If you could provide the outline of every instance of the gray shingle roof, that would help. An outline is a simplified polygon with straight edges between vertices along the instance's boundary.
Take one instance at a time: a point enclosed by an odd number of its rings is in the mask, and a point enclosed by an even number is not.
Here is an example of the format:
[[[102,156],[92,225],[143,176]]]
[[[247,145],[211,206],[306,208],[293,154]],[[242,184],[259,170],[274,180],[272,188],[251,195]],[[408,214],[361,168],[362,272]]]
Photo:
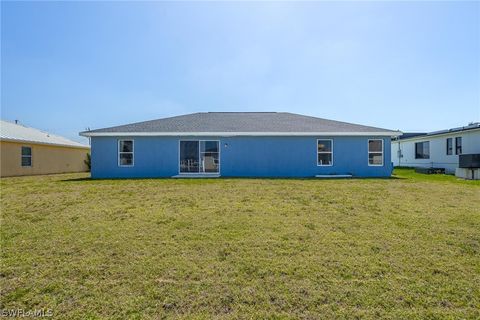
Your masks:
[[[142,122],[83,132],[80,134],[85,135],[108,133],[216,133],[317,133],[326,132],[347,133],[351,132],[360,133],[366,133],[373,132],[378,133],[385,132],[386,135],[391,134],[393,130],[379,128],[301,115],[283,112],[202,112]]]

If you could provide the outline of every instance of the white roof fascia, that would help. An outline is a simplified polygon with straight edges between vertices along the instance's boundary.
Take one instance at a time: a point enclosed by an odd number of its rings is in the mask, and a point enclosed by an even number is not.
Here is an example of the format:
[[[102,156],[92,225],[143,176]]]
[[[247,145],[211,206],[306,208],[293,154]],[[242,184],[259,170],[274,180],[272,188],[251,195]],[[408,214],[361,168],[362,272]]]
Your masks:
[[[385,136],[396,137],[404,134],[400,131],[387,131],[383,132],[81,132],[80,135],[87,137],[98,137],[103,136],[107,137],[118,136]]]

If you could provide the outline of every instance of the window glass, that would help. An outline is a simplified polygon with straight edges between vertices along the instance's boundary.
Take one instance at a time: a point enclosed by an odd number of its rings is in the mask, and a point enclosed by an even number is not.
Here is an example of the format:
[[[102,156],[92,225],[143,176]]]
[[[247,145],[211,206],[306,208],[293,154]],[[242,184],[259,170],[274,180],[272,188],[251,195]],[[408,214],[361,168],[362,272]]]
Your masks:
[[[22,156],[31,156],[31,147],[22,147]]]
[[[32,166],[32,154],[31,147],[21,147],[21,166],[25,167],[29,167]]]
[[[319,153],[318,156],[318,165],[322,166],[323,165],[331,165],[332,163],[332,154],[330,153]]]
[[[318,152],[331,152],[332,150],[332,141],[330,140],[318,140]]]
[[[369,140],[369,152],[383,152],[382,149],[382,140]]]
[[[462,137],[456,137],[455,139],[456,149],[455,154],[457,155],[462,154]]]
[[[446,141],[446,154],[448,155],[452,155],[453,149],[453,147],[452,138],[447,138]]]
[[[180,141],[180,172],[188,173],[195,172],[199,172],[199,141]]]
[[[133,141],[129,140],[121,140],[120,143],[120,152],[133,152]]]
[[[118,162],[119,166],[133,166],[134,164],[134,144],[133,140],[119,140],[119,145]]]
[[[328,139],[324,139],[324,140],[319,139],[318,141],[317,139],[317,165],[320,166],[332,166],[333,164],[333,141]]]
[[[415,159],[428,159],[430,158],[429,141],[425,141],[427,142],[421,142],[415,143]]]
[[[382,165],[383,160],[383,156],[382,153],[369,153],[369,164],[372,165]]]
[[[29,157],[22,157],[21,161],[21,165],[24,166],[31,166],[31,158]]]
[[[368,164],[371,166],[383,166],[383,140],[381,139],[370,139],[372,140],[368,140]]]
[[[216,152],[212,153],[202,153],[201,155],[200,168],[200,172],[205,172],[214,173],[219,171],[219,154]]]
[[[133,154],[131,153],[120,153],[120,165],[123,166],[129,166],[133,165]]]
[[[201,141],[201,152],[218,152],[219,144],[219,142],[217,141]]]

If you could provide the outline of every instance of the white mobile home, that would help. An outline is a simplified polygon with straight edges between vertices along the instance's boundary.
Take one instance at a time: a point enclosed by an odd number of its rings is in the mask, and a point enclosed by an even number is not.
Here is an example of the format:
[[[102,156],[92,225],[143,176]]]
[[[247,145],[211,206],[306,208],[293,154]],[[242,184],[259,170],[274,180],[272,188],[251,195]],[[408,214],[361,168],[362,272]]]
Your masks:
[[[391,153],[391,158],[395,166],[412,167],[421,167],[444,168],[447,173],[454,173],[459,164],[459,154],[480,154],[480,123],[472,123],[467,126],[428,133],[419,133],[405,134],[396,139],[392,140]]]

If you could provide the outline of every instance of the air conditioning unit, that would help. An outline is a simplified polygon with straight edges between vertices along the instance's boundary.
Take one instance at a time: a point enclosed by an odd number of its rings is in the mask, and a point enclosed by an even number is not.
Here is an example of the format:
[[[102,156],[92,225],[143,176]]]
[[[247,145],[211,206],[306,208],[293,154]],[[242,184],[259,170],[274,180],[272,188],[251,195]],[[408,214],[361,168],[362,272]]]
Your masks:
[[[455,172],[455,176],[465,179],[474,180],[480,180],[480,154],[463,154],[459,156],[459,168],[457,168]]]

